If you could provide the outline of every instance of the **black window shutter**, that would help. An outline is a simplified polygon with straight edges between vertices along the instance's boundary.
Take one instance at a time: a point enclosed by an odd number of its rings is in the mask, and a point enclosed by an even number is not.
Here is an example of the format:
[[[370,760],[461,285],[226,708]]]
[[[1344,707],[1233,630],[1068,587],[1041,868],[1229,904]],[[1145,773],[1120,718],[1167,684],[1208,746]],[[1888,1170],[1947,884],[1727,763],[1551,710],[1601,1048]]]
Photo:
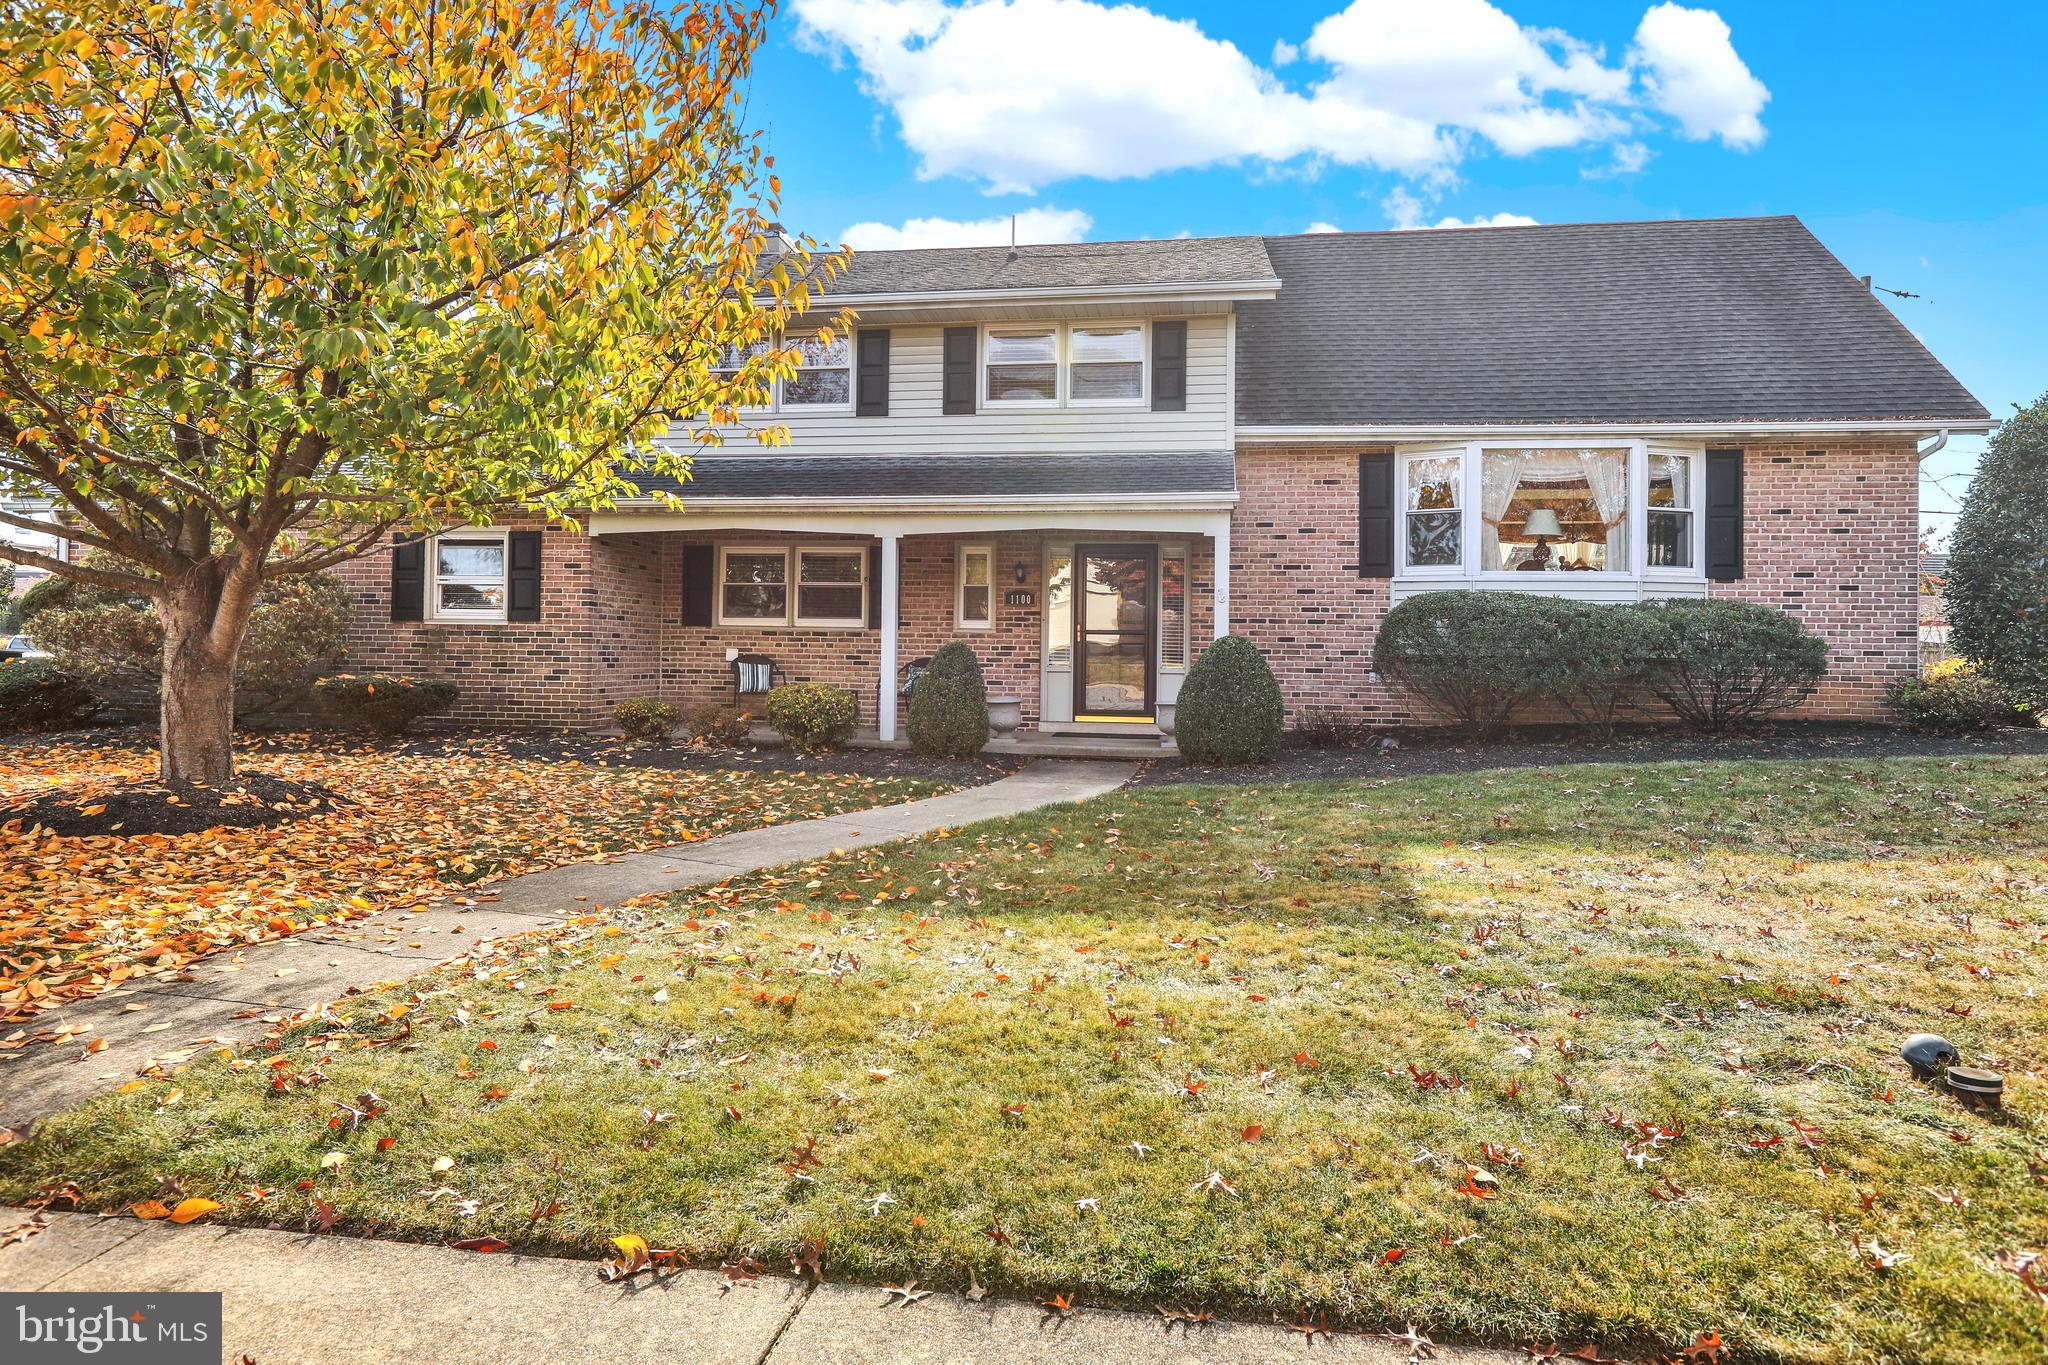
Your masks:
[[[507,621],[512,622],[538,622],[541,618],[542,534],[539,530],[509,531],[507,539]]]
[[[395,537],[392,551],[390,619],[394,621],[416,622],[424,620],[425,562],[426,539],[417,533],[404,533]]]
[[[1706,454],[1706,484],[1705,501],[1706,533],[1705,572],[1709,579],[1720,581],[1740,580],[1744,576],[1743,549],[1743,450],[1709,450]]]
[[[886,329],[861,329],[856,333],[857,389],[856,416],[887,416],[889,412],[890,331]]]
[[[1359,456],[1359,576],[1366,578],[1392,578],[1395,566],[1395,546],[1394,455],[1367,453]]]
[[[1187,400],[1186,376],[1187,360],[1187,323],[1183,321],[1161,321],[1152,325],[1152,411],[1185,411]]]
[[[867,599],[868,605],[867,624],[870,629],[879,629],[881,623],[880,602],[882,585],[881,546],[877,544],[868,547],[867,569],[868,589]]]
[[[972,414],[975,410],[975,375],[977,344],[977,330],[973,327],[949,327],[944,330],[942,365],[942,412],[947,415]]]
[[[708,544],[685,544],[682,548],[682,625],[708,627],[713,624],[713,597],[715,588],[714,547]]]

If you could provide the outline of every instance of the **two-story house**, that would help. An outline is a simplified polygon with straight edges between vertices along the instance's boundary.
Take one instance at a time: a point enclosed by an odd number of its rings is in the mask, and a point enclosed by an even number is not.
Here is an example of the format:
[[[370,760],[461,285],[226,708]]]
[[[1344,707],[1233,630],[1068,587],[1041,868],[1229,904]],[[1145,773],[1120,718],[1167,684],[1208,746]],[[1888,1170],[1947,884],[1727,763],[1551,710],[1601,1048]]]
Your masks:
[[[1918,459],[1950,433],[1990,429],[1985,410],[1795,218],[1767,218],[857,253],[825,303],[857,312],[852,335],[806,348],[804,368],[754,420],[786,424],[789,445],[767,450],[741,438],[699,455],[679,513],[648,499],[589,516],[577,532],[513,522],[396,546],[348,567],[364,609],[352,646],[355,667],[450,677],[462,686],[461,716],[503,722],[588,724],[628,696],[693,701],[733,696],[737,661],[771,660],[777,677],[850,687],[881,738],[898,735],[903,670],[951,638],[972,643],[995,692],[1021,697],[1027,728],[1145,735],[1208,639],[1235,631],[1266,653],[1294,713],[1313,706],[1387,722],[1411,717],[1369,667],[1375,626],[1393,602],[1440,587],[1555,593],[1608,602],[1651,596],[1739,596],[1791,610],[1830,643],[1830,676],[1805,711],[1838,718],[1878,715],[1885,683],[1918,667]]]

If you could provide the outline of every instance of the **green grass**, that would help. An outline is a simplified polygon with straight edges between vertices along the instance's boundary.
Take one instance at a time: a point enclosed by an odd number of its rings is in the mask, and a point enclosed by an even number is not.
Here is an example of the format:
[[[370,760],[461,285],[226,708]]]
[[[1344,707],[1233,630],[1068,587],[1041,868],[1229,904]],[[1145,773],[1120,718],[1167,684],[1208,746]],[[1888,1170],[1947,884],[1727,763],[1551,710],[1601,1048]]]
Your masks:
[[[2007,1361],[2048,1355],[2048,1310],[1993,1258],[2048,1242],[2040,1048],[2048,1037],[2048,761],[2011,760],[1593,767],[1259,789],[1157,787],[624,910],[605,922],[511,945],[488,972],[452,972],[346,1005],[342,1016],[59,1117],[0,1158],[0,1195],[73,1178],[103,1207],[155,1195],[167,1175],[243,1222],[301,1224],[317,1192],[355,1229],[438,1240],[492,1233],[526,1246],[594,1254],[623,1232],[706,1259],[749,1247],[767,1261],[817,1236],[833,1278],[981,1282],[1004,1292],[1078,1291],[1081,1302],[1197,1304],[1260,1315],[1309,1307],[1358,1326],[1413,1320],[1440,1337],[1675,1347],[1712,1328],[1753,1359]],[[1896,1045],[1926,1027],[2007,1073],[2007,1112],[1980,1117],[1908,1078]],[[328,1126],[335,1105],[369,1089],[390,1108],[355,1131]],[[1683,1133],[1629,1163],[1640,1122]],[[1883,1271],[1854,1253],[1854,1238],[1910,1257]],[[1496,1199],[1459,1192],[1473,1165],[1498,1178]],[[809,1140],[820,1163],[792,1179],[791,1149]],[[1213,1169],[1242,1195],[1190,1192]],[[317,1082],[273,1091],[276,1074]]]

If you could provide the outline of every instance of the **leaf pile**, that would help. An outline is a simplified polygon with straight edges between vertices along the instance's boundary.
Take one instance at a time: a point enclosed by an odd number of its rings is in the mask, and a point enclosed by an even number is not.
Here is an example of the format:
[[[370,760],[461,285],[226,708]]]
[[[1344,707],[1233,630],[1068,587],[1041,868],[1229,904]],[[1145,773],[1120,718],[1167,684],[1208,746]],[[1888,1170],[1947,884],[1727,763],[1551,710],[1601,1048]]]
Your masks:
[[[825,773],[663,771],[505,757],[480,747],[433,756],[302,735],[290,744],[271,739],[244,760],[245,771],[330,790],[346,804],[265,828],[220,827],[188,834],[60,835],[8,811],[61,791],[65,804],[89,814],[129,782],[154,772],[155,756],[143,747],[13,742],[0,751],[0,1023],[17,1024],[55,1003],[89,996],[136,977],[162,975],[210,953],[388,909],[418,906],[471,882],[632,850],[690,842],[738,830],[887,804],[931,793],[930,783]],[[0,1046],[32,1039],[18,1030]]]

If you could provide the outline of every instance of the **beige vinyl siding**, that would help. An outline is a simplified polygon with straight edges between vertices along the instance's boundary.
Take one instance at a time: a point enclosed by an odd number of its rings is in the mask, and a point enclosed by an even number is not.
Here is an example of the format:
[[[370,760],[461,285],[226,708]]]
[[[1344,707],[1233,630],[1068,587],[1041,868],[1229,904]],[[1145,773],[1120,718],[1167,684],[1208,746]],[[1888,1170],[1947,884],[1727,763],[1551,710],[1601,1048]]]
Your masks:
[[[798,454],[899,455],[962,453],[1048,453],[1094,451],[1186,451],[1230,448],[1229,317],[1212,315],[1188,318],[1188,405],[1183,412],[1152,412],[1148,406],[998,409],[967,415],[944,415],[941,400],[942,327],[924,324],[891,327],[890,416],[857,418],[850,412],[761,414],[759,425],[785,424],[791,436],[787,451]],[[728,428],[728,451],[766,454],[741,428]]]

